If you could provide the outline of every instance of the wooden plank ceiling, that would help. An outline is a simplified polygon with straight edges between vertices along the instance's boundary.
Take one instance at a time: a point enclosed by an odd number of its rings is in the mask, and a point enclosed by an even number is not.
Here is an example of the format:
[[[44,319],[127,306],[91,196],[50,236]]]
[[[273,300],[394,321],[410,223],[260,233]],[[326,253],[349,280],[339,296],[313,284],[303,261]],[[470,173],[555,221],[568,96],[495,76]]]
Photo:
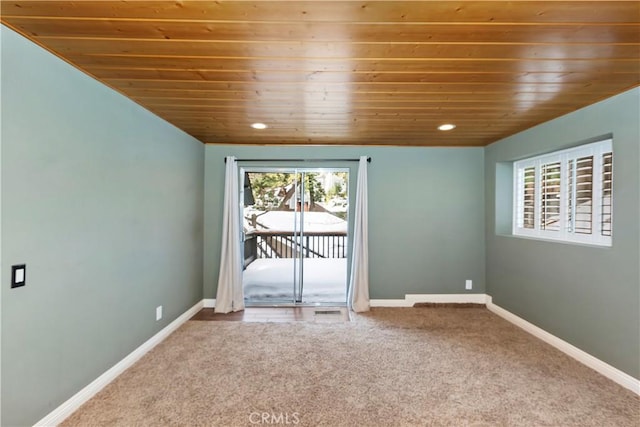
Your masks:
[[[459,1],[2,1],[2,22],[197,138],[206,143],[261,144],[373,144],[431,146],[481,146],[595,102],[640,84],[640,1]],[[441,123],[454,123],[457,127],[448,133],[436,130]],[[261,121],[269,128],[257,131],[249,125]]]

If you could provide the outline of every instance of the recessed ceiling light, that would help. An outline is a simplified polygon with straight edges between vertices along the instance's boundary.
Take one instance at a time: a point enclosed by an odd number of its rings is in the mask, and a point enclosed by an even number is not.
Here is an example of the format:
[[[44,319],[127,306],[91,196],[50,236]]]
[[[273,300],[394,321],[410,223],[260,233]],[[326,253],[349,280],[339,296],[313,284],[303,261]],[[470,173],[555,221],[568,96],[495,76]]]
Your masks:
[[[438,129],[441,131],[448,131],[453,129],[456,128],[456,125],[452,124],[443,124],[438,127]]]
[[[268,126],[266,124],[257,122],[258,123],[255,123],[251,124],[251,127],[255,129],[266,129]]]

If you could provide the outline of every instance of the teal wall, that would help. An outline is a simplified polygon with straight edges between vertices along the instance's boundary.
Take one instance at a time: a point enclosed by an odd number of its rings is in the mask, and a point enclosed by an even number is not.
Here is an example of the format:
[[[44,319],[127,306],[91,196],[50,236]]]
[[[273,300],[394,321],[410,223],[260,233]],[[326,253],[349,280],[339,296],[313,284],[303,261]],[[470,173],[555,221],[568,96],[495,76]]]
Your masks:
[[[202,263],[204,151],[203,144],[2,26],[2,130],[1,137],[2,255],[1,317],[2,336],[2,426],[32,425],[107,370],[202,298]],[[27,287],[10,289],[10,265],[27,263]],[[155,307],[164,305],[164,319],[155,322]]]
[[[398,147],[292,147],[228,146],[209,145],[205,149],[205,191],[204,298],[215,298],[216,294],[220,255],[221,220],[224,180],[224,157],[231,154],[239,158],[358,158],[362,155],[373,157],[368,169],[369,190],[369,234],[370,296],[374,299],[403,299],[405,294],[460,293],[484,293],[484,201],[483,148],[420,148]],[[349,163],[323,163],[315,165],[351,167],[351,183],[355,184],[357,173],[357,162]],[[465,279],[473,279],[474,291],[464,291]],[[258,162],[249,164],[253,167],[267,164]],[[350,195],[355,197],[355,189],[352,185]],[[306,168],[314,163],[303,163]]]
[[[498,305],[636,378],[640,378],[640,200],[640,88],[632,90],[492,144],[485,149],[486,207],[486,271],[487,291]],[[613,136],[614,166],[613,246],[609,248],[518,238],[510,235],[511,184],[510,161],[591,141],[600,136]]]

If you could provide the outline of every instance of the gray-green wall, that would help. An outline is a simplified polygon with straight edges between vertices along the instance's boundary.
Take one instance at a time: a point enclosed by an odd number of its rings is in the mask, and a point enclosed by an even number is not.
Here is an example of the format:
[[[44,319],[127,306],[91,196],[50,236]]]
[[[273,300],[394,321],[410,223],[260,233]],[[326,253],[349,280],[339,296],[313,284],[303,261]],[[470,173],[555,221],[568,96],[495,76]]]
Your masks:
[[[401,299],[407,294],[457,293],[484,293],[484,201],[483,148],[469,148],[347,147],[300,147],[222,146],[210,145],[205,148],[205,191],[204,298],[215,298],[216,293],[220,254],[221,216],[224,181],[224,157],[231,154],[239,158],[358,158],[362,155],[373,157],[368,169],[369,193],[369,236],[370,296],[374,299]],[[335,164],[342,167],[351,167],[351,183],[355,184],[357,173],[357,162]],[[475,282],[473,291],[464,291],[465,278]],[[317,166],[335,166],[329,163],[304,163],[304,167]],[[351,186],[351,196],[355,196],[355,187]],[[260,162],[249,165],[259,167]]]
[[[486,197],[486,271],[487,291],[498,305],[636,378],[640,377],[640,88],[632,90],[487,146],[485,153]],[[613,136],[614,170],[613,247],[598,247],[510,237],[511,176],[508,162],[517,159],[563,148],[606,135]]]
[[[202,264],[204,148],[201,143],[2,26],[2,131],[1,135],[2,259],[1,313],[2,341],[2,426],[30,426],[107,370],[202,298]],[[10,265],[27,263],[27,286],[10,290]],[[163,304],[165,318],[155,322],[155,307]]]

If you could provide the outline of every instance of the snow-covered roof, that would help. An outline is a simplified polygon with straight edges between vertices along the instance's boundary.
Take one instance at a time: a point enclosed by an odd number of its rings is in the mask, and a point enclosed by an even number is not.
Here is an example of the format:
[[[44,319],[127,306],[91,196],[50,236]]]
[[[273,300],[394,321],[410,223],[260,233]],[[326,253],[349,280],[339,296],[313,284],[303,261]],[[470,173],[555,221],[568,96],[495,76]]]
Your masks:
[[[347,222],[340,218],[325,212],[303,212],[304,220],[304,230],[308,232],[347,232]],[[275,231],[294,231],[294,221],[299,221],[301,212],[285,211],[270,211],[257,217],[258,229],[267,229]]]

